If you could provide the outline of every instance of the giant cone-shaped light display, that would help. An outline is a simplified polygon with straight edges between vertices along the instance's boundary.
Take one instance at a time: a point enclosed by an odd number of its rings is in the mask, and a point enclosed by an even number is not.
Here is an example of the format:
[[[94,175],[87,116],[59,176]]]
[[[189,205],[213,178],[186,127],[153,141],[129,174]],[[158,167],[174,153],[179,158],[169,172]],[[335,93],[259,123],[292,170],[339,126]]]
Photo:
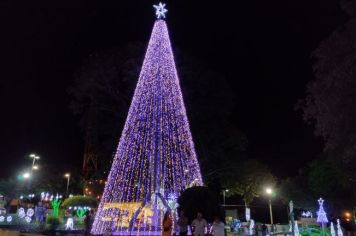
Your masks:
[[[163,19],[159,19],[155,22],[137,85],[125,124],[97,213],[91,230],[91,234],[103,234],[108,233],[122,235],[161,235],[162,216],[165,210],[176,208],[175,199],[183,190],[192,185],[202,185],[201,173],[196,156],[180,87],[166,23]]]

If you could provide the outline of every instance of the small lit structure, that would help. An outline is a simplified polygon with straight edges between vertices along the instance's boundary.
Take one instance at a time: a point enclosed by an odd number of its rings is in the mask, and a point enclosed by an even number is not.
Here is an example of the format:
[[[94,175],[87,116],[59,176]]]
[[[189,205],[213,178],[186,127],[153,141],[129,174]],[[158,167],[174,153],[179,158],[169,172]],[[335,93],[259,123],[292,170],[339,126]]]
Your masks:
[[[65,229],[68,230],[74,230],[74,221],[72,217],[69,217],[66,222]]]

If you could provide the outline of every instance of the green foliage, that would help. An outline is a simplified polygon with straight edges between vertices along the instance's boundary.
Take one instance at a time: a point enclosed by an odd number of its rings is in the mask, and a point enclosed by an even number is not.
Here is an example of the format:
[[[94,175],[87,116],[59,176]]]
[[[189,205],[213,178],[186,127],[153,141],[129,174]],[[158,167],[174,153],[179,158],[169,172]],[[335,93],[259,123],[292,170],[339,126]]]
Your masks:
[[[51,229],[55,229],[59,226],[61,222],[59,217],[57,216],[51,215],[53,216],[47,216],[46,221],[46,223],[47,227]]]
[[[296,208],[308,209],[311,210],[316,208],[317,204],[316,200],[321,196],[326,197],[328,208],[329,210],[352,207],[352,194],[350,194],[349,185],[347,175],[340,164],[341,161],[337,161],[331,157],[323,156],[311,162],[308,167],[300,171],[299,175],[293,178],[290,178],[282,181],[279,187],[280,196],[284,203],[288,203],[292,199]]]
[[[248,159],[240,163],[239,167],[232,173],[226,173],[223,180],[223,187],[230,190],[227,192],[227,196],[230,195],[241,195],[247,207],[254,199],[254,198],[259,197],[264,190],[266,186],[274,187],[276,181],[267,166],[256,160],[252,159]]]
[[[342,9],[347,13],[348,22],[346,21],[320,43],[318,47],[313,53],[314,63],[313,67],[315,80],[310,81],[307,85],[306,95],[299,105],[303,112],[303,117],[306,122],[314,125],[314,133],[318,136],[322,137],[325,143],[324,154],[328,155],[331,153],[337,159],[343,162],[343,173],[348,175],[349,183],[349,189],[348,194],[354,205],[356,204],[356,136],[356,85],[355,81],[356,73],[356,47],[353,46],[356,39],[355,29],[356,27],[356,16],[355,18],[356,6],[355,1],[339,0]],[[316,177],[309,180],[310,184],[316,187],[315,192],[330,192],[335,182],[327,176],[325,182],[319,177],[323,175],[315,173]],[[327,169],[332,172],[336,170],[332,168],[324,166],[322,168]],[[326,181],[331,181],[334,183],[325,185]]]
[[[200,187],[192,187],[185,190],[178,199],[179,206],[179,210],[184,210],[186,216],[188,217],[189,221],[192,221],[196,216],[199,211],[203,214],[203,217],[209,221],[213,220],[215,216],[224,217],[218,200],[218,196],[208,188],[198,186]]]
[[[15,198],[21,195],[21,185],[23,185],[24,184],[20,182],[19,183],[17,179],[4,179],[0,180],[0,194],[2,194],[4,196],[11,198]]]
[[[27,180],[19,179],[19,176],[7,179],[0,179],[0,194],[1,194],[8,198],[17,198],[22,195],[27,195],[31,193],[35,193],[48,192],[52,193],[61,192],[65,192],[66,188],[66,181],[58,181],[58,176],[61,176],[63,173],[57,170],[56,166],[43,165],[45,166],[41,166],[41,171],[33,172],[34,181],[31,181],[31,185],[29,189],[28,186],[29,182]],[[74,175],[71,177],[70,190],[72,192],[82,192],[82,182],[78,176]]]
[[[300,231],[300,235],[303,236],[323,236],[322,230],[321,227],[317,226],[309,226],[311,225],[304,227],[304,230]],[[324,235],[326,236],[330,236],[330,227],[325,227]]]
[[[278,189],[279,195],[282,201],[286,204],[288,204],[290,200],[292,200],[295,208],[307,209],[312,210],[310,209],[315,209],[316,204],[315,200],[307,189],[300,186],[300,181],[299,183],[298,178],[289,178],[287,179],[282,181]]]
[[[96,207],[98,202],[97,201],[95,198],[91,197],[84,196],[80,195],[76,195],[78,196],[75,196],[65,199],[62,205],[62,207],[67,208],[71,206],[79,206],[83,207],[85,206],[92,207]]]
[[[348,182],[343,170],[339,167],[337,163],[330,160],[320,160],[320,159],[312,162],[310,166],[308,177],[308,181],[309,187],[311,191],[317,194],[326,196],[336,192],[336,191],[341,190],[347,187]]]
[[[356,84],[354,81],[356,74],[356,48],[353,46],[356,39],[356,35],[354,31],[356,24],[355,12],[356,10],[356,5],[353,1],[341,0],[341,5],[344,10],[348,11],[349,15],[349,21],[337,29],[321,42],[318,47],[313,53],[314,61],[313,67],[315,76],[315,80],[309,82],[307,86],[307,93],[302,106],[303,113],[305,121],[312,122],[315,126],[315,134],[324,137],[326,150],[338,149],[346,159],[355,159],[355,148],[356,126],[355,122],[356,116],[356,109],[354,105],[356,101]]]

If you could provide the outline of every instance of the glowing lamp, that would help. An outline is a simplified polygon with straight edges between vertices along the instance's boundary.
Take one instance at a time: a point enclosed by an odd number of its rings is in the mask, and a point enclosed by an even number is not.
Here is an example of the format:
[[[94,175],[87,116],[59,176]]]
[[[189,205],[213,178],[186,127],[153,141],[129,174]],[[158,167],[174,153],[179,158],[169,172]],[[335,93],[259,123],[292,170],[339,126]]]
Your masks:
[[[271,195],[273,192],[274,191],[270,188],[266,188],[266,190],[265,190],[268,195]]]
[[[23,178],[27,179],[30,178],[31,174],[30,176],[30,173],[27,172],[23,174]]]

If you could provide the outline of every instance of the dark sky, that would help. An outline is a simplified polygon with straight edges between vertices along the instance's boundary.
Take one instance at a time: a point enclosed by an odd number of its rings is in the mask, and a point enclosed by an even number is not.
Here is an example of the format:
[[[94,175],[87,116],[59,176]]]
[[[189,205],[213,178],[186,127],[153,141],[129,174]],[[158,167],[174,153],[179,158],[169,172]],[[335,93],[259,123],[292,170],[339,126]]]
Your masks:
[[[237,102],[233,118],[235,125],[247,135],[249,142],[249,155],[260,159],[270,166],[276,175],[283,176],[292,175],[309,160],[322,150],[321,141],[313,137],[313,129],[304,124],[300,114],[293,109],[297,100],[303,97],[306,83],[313,79],[311,53],[317,46],[319,42],[346,20],[336,0],[274,0],[224,1],[179,0],[167,2],[169,12],[167,20],[173,45],[188,51],[213,69],[227,76],[230,84],[236,92]],[[155,18],[152,6],[155,1],[138,0],[118,1],[48,1],[1,1],[0,6],[0,135],[1,177],[13,176],[26,165],[30,165],[30,161],[25,157],[32,151],[42,156],[41,162],[55,164],[59,170],[74,170],[80,168],[84,144],[77,122],[68,107],[70,98],[66,90],[73,82],[73,75],[85,57],[94,52],[117,47],[132,41],[147,42]]]

